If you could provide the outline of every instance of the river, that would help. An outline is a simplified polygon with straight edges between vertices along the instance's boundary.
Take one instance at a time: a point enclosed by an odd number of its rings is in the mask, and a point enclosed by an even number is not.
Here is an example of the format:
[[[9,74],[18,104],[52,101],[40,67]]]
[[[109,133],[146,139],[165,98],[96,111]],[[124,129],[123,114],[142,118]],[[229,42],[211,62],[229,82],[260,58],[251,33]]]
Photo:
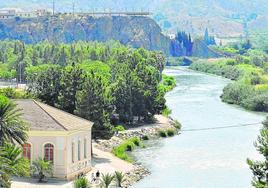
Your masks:
[[[246,163],[247,158],[259,159],[260,157],[254,147],[253,144],[257,137],[262,124],[233,128],[210,130],[183,132],[178,136],[172,138],[149,141],[145,149],[139,149],[134,152],[134,157],[151,171],[151,175],[142,180],[133,186],[133,188],[235,188],[247,188],[251,187],[251,179],[252,175]],[[220,101],[220,97],[222,90],[230,81],[220,77],[200,73],[182,68],[177,69],[169,69],[165,70],[165,74],[175,76],[177,83],[177,87],[166,96],[167,104],[172,111],[171,116],[181,122],[184,130],[189,129],[197,129],[211,127],[231,126],[245,124],[262,122],[266,118],[264,114],[249,112],[238,107],[226,104]]]

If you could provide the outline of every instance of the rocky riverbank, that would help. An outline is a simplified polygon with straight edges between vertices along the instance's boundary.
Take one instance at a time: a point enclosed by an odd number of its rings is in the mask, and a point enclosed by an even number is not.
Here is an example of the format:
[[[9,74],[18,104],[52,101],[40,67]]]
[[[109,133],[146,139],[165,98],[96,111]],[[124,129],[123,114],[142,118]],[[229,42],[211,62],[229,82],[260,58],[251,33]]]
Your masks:
[[[150,138],[148,139],[154,139],[159,138],[159,130],[177,129],[177,123],[173,120],[171,118],[167,118],[161,115],[158,115],[154,117],[156,119],[155,123],[151,124],[147,124],[142,126],[129,129],[118,133],[108,140],[96,140],[96,144],[94,144],[94,147],[98,148],[100,150],[107,152],[112,152],[113,148],[118,146],[124,142],[127,139],[135,137],[144,138],[145,136]],[[125,173],[126,179],[126,180],[123,185],[125,187],[129,187],[138,181],[150,174],[150,171],[140,164],[134,162],[133,166],[135,167],[132,170]]]

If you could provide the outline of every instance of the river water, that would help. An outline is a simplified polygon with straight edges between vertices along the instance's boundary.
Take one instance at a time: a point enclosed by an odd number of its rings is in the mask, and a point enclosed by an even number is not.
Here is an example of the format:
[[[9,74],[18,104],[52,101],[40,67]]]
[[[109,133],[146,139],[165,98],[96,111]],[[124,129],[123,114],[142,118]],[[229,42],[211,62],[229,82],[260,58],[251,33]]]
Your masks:
[[[251,172],[246,163],[247,158],[259,159],[260,157],[252,144],[257,138],[261,124],[252,126],[201,131],[183,132],[178,136],[172,138],[149,141],[145,149],[139,149],[134,152],[134,157],[153,173],[133,186],[135,188],[235,188],[247,188],[251,187]],[[177,81],[177,87],[166,96],[167,104],[172,111],[172,117],[180,121],[183,125],[183,129],[195,129],[211,127],[231,126],[245,124],[263,122],[265,115],[246,111],[238,107],[226,104],[220,101],[220,96],[225,85],[229,83],[229,80],[215,76],[199,73],[183,68],[178,69],[169,69],[165,70],[165,74],[175,76]]]

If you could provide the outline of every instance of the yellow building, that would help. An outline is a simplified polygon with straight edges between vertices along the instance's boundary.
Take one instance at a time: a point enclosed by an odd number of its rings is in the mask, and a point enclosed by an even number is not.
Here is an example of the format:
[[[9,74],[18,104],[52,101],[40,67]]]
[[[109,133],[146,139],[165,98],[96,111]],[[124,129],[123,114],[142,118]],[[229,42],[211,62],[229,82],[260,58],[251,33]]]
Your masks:
[[[23,155],[31,161],[40,158],[40,157],[52,162],[54,171],[53,176],[57,178],[71,180],[81,173],[85,174],[91,170],[91,131],[93,123],[45,104],[34,100],[15,100],[19,108],[23,110],[23,118],[30,126],[28,142],[23,147]]]

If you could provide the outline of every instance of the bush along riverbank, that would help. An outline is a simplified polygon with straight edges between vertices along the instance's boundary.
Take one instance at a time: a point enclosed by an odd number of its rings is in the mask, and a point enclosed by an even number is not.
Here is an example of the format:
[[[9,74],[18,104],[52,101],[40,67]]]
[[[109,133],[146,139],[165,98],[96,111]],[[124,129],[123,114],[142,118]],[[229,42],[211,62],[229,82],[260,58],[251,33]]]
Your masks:
[[[201,61],[194,63],[190,66],[190,69],[222,76],[229,79],[234,80],[234,82],[230,83],[223,89],[223,93],[221,97],[223,102],[239,105],[249,110],[256,111],[264,112],[268,112],[268,55],[263,53],[263,56],[255,56],[256,52],[251,52],[244,56],[238,56],[234,59],[221,59],[210,61]]]
[[[111,139],[107,140],[96,140],[96,147],[103,151],[109,152],[113,154],[117,157],[121,159],[131,163],[135,166],[134,170],[126,174],[126,182],[124,183],[124,187],[128,187],[132,185],[136,182],[142,179],[146,176],[150,174],[149,170],[144,167],[140,164],[135,162],[134,158],[132,157],[131,153],[135,148],[142,147],[140,148],[146,147],[146,140],[155,139],[162,137],[169,137],[174,136],[178,134],[181,127],[179,122],[170,118],[167,118],[162,115],[155,115],[155,123],[149,124],[145,124],[139,127],[131,128],[127,130],[117,132]]]

